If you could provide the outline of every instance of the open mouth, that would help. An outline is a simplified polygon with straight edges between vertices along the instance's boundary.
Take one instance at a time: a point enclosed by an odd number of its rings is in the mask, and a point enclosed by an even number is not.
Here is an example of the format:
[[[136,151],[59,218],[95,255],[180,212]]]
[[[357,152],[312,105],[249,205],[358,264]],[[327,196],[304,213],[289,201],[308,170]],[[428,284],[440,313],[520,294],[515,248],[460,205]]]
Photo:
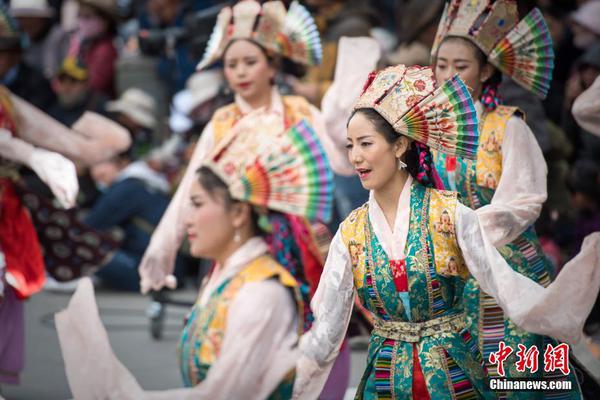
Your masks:
[[[365,179],[370,175],[371,171],[371,169],[366,169],[358,168],[360,169],[356,169],[360,179]]]

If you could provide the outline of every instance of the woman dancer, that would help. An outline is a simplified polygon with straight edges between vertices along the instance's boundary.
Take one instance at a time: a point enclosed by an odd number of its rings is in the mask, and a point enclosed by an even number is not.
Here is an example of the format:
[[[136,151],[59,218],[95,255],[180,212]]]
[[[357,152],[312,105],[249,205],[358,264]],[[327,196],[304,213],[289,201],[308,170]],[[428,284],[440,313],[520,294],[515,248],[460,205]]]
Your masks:
[[[312,302],[315,319],[312,329],[301,338],[300,347],[303,354],[299,362],[294,390],[296,398],[315,399],[336,356],[350,316],[355,289],[363,305],[374,314],[375,320],[368,353],[367,366],[357,393],[359,399],[392,398],[438,399],[447,398],[494,398],[495,394],[485,388],[486,375],[478,349],[469,331],[463,308],[463,288],[470,273],[496,299],[506,313],[522,328],[575,342],[581,338],[581,327],[600,284],[600,274],[594,266],[598,261],[599,235],[590,238],[578,258],[566,267],[569,271],[546,289],[511,269],[487,238],[474,211],[458,202],[457,193],[433,189],[441,185],[433,167],[429,147],[448,154],[474,158],[477,150],[477,125],[476,112],[465,85],[456,77],[436,88],[431,69],[398,65],[371,75],[348,123],[348,154],[365,188],[371,191],[369,202],[356,210],[342,223],[332,243],[320,284]]]
[[[327,218],[331,210],[331,195],[332,175],[324,152],[311,127],[304,120],[285,131],[279,115],[260,112],[249,115],[240,121],[203,162],[197,171],[189,196],[192,208],[185,222],[193,256],[215,259],[216,267],[205,282],[181,336],[178,355],[185,385],[194,388],[161,392],[143,392],[112,354],[96,311],[83,306],[94,307],[91,287],[82,286],[69,307],[56,318],[71,389],[75,398],[87,398],[92,392],[96,396],[111,398],[178,399],[206,398],[215,399],[243,399],[290,398],[295,374],[296,347],[298,336],[303,330],[305,308],[296,279],[288,272],[290,261],[298,265],[298,257],[295,253],[284,257],[270,255],[269,243],[280,240],[278,231],[266,232],[262,230],[260,220],[263,215],[295,214],[312,219]],[[89,340],[100,341],[98,345],[90,346]],[[121,370],[118,374],[98,372]]]
[[[458,73],[469,89],[474,99],[480,125],[480,138],[475,161],[436,152],[434,156],[436,168],[446,188],[458,191],[464,204],[475,210],[490,241],[501,253],[514,270],[545,286],[552,282],[553,268],[544,255],[533,226],[547,197],[546,184],[547,167],[541,150],[533,134],[525,122],[522,114],[517,108],[499,104],[498,88],[503,72],[525,88],[543,98],[549,89],[554,57],[551,38],[541,13],[536,8],[519,23],[516,1],[454,1],[450,3],[440,23],[433,51],[436,78],[440,83]],[[490,353],[498,350],[500,341],[516,349],[519,344],[529,347],[545,348],[551,339],[527,332],[519,328],[507,318],[493,298],[481,290],[475,279],[471,277],[465,286],[465,304],[468,321],[474,340],[478,345],[491,376],[497,376],[497,367],[488,361]],[[561,374],[557,375],[540,369],[536,372],[518,370],[514,367],[517,357],[515,352],[508,360],[513,367],[507,370],[507,376],[546,379],[566,379]],[[510,398],[544,398],[544,393],[509,392]],[[574,372],[567,378],[572,381],[574,389],[571,394],[563,393],[563,398],[581,398]],[[554,399],[557,393],[548,393]]]

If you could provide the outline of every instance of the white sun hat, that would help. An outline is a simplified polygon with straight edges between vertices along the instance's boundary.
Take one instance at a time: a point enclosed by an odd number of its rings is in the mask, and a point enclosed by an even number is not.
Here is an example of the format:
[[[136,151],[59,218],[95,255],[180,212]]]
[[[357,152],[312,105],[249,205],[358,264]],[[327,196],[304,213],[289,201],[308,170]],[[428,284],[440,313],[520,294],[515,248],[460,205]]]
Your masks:
[[[55,11],[53,8],[49,6],[47,0],[12,0],[10,6],[9,10],[10,14],[14,17],[28,17],[51,18],[55,15]]]
[[[130,88],[123,93],[119,99],[107,102],[106,106],[106,110],[112,112],[118,112],[124,114],[140,125],[147,128],[152,129],[156,126],[156,120],[155,116],[156,112],[156,100],[146,92],[138,88]]]

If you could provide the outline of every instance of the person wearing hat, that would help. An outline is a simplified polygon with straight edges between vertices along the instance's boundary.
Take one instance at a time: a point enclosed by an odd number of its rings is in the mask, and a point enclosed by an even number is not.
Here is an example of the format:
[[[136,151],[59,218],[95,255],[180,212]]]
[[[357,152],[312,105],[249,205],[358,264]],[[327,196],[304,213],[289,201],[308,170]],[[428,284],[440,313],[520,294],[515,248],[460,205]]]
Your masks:
[[[565,266],[568,272],[547,289],[512,269],[488,238],[475,211],[461,203],[457,193],[444,190],[433,163],[431,149],[453,156],[476,158],[479,138],[477,113],[466,85],[456,76],[437,85],[431,69],[399,65],[370,74],[352,111],[347,130],[348,155],[370,197],[367,203],[353,211],[341,225],[332,242],[320,283],[311,305],[315,315],[314,325],[300,340],[301,355],[296,365],[294,399],[316,399],[337,355],[346,330],[356,295],[362,305],[372,313],[374,320],[365,371],[358,387],[356,399],[495,399],[496,395],[486,384],[488,375],[464,311],[463,293],[467,279],[474,278],[522,329],[552,336],[576,344],[582,339],[581,327],[600,287],[599,253],[600,233],[586,238],[580,255]]]
[[[306,232],[294,229],[292,221],[297,218],[326,219],[331,210],[332,174],[324,151],[312,127],[304,120],[286,128],[278,114],[262,110],[251,113],[241,119],[218,147],[212,149],[194,174],[193,185],[187,197],[192,206],[184,219],[192,255],[215,260],[215,266],[205,280],[181,334],[178,349],[178,363],[185,388],[160,391],[144,391],[113,353],[98,314],[89,282],[80,284],[68,308],[57,316],[57,327],[71,391],[75,398],[125,398],[165,400],[186,399],[291,399],[299,335],[311,325],[311,313],[300,286],[290,267],[303,265],[308,249],[301,247],[307,242]]]
[[[25,99],[40,108],[47,109],[55,102],[55,97],[48,81],[40,72],[27,63],[24,59],[24,54],[26,42],[22,32],[14,18],[10,15],[6,6],[0,5],[0,45],[0,84],[4,85],[13,93]]]
[[[106,102],[106,111],[114,113],[118,122],[122,125],[127,128],[132,136],[133,143],[132,156],[137,159],[147,154],[152,146],[152,133],[156,127],[156,102],[153,97],[143,90],[138,88],[129,88],[123,93],[119,99],[112,101]]]
[[[524,120],[524,112],[513,104],[503,104],[498,88],[503,79],[509,79],[518,87],[541,99],[545,98],[550,86],[553,68],[554,54],[551,37],[541,11],[535,7],[524,18],[519,18],[517,2],[510,0],[453,0],[445,6],[432,51],[432,57],[436,78],[440,83],[459,75],[465,82],[474,100],[479,124],[479,140],[475,161],[460,156],[450,157],[440,152],[434,152],[435,165],[445,188],[459,192],[463,202],[475,211],[490,242],[499,249],[511,268],[543,286],[548,286],[554,279],[556,272],[544,253],[534,226],[547,198],[547,165],[540,145],[528,124]],[[491,375],[498,375],[498,367],[490,358],[491,353],[497,351],[501,342],[515,348],[520,344],[542,348],[548,343],[555,343],[554,339],[531,332],[514,323],[490,294],[486,292],[475,278],[469,278],[464,291],[465,310],[470,329]],[[509,378],[529,378],[571,381],[572,390],[565,393],[565,398],[577,399],[582,395],[574,370],[565,376],[556,376],[545,370],[530,371],[511,369],[506,372]],[[520,399],[520,392],[510,391],[505,393],[508,399]],[[515,363],[518,357],[512,353],[506,362]],[[553,396],[549,394],[541,394],[541,398]]]
[[[47,111],[51,116],[67,126],[71,126],[76,121],[83,115],[85,111],[93,111],[100,114],[106,114],[105,106],[108,100],[107,96],[92,89],[90,83],[89,69],[84,65],[80,59],[72,57],[67,57],[63,62],[53,82],[53,88],[57,96],[57,103]]]
[[[115,63],[118,57],[117,51],[113,42],[115,38],[117,20],[118,20],[116,0],[78,0],[79,6],[77,21],[78,26],[71,40],[69,54],[80,57],[85,65],[89,67],[89,80],[91,88],[113,99],[115,92],[114,82],[115,74]]]
[[[67,55],[68,45],[68,35],[59,25],[54,23],[56,14],[56,11],[49,5],[47,0],[11,0],[9,9],[11,14],[18,22],[23,31],[27,36],[29,41],[29,45],[24,54],[24,58],[27,63],[32,66],[39,69],[47,79],[52,79],[55,75],[60,65],[61,60]]]

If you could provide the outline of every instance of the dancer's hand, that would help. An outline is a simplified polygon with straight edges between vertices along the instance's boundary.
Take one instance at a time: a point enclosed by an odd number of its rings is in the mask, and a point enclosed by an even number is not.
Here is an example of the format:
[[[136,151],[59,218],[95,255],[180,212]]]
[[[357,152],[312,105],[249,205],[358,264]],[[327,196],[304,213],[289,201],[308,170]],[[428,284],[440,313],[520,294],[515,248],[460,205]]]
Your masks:
[[[67,209],[75,206],[77,193],[79,189],[76,168],[72,161],[57,153],[51,152],[44,149],[37,148],[31,153],[29,165],[43,182],[47,184],[62,206]]]
[[[157,246],[152,246],[152,242],[147,249],[141,262],[138,270],[140,275],[140,288],[142,293],[145,294],[152,290],[159,290],[165,286],[174,290],[177,286],[177,281],[173,273],[175,263],[176,253]]]

